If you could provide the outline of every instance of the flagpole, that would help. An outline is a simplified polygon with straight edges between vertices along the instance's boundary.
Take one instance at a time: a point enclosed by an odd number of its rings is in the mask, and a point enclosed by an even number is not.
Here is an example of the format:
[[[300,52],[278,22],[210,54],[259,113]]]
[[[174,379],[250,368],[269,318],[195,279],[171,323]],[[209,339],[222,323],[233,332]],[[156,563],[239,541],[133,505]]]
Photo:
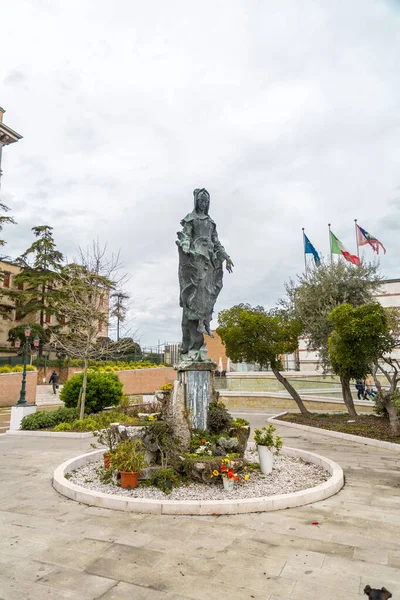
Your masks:
[[[357,225],[357,219],[354,219],[355,225],[356,242],[357,248],[357,256],[360,257],[359,252],[358,234]]]
[[[304,255],[305,271],[307,271],[306,253],[305,250],[305,235],[304,233],[305,229],[303,226],[302,230],[303,234],[303,245]]]
[[[329,234],[329,238],[330,254],[330,264],[332,264],[332,245],[331,232],[331,228],[330,230],[331,225],[332,224],[328,223]]]

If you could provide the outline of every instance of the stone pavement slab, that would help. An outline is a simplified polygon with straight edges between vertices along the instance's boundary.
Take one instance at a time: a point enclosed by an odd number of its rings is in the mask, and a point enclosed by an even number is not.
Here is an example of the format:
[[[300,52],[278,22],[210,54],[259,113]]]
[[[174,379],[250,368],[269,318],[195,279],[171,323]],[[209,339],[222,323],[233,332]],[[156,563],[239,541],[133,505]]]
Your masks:
[[[278,426],[278,430],[286,445],[303,448],[323,455],[339,463],[345,470],[346,484],[339,494],[322,502],[278,512],[214,517],[131,514],[82,505],[60,496],[50,485],[54,468],[67,459],[90,450],[90,440],[0,437],[0,600],[185,600],[222,600],[299,600],[304,598],[328,600],[364,598],[363,589],[367,583],[374,587],[386,586],[393,594],[393,598],[400,597],[400,461],[397,453],[309,433]],[[251,414],[252,426],[265,426],[268,414]]]

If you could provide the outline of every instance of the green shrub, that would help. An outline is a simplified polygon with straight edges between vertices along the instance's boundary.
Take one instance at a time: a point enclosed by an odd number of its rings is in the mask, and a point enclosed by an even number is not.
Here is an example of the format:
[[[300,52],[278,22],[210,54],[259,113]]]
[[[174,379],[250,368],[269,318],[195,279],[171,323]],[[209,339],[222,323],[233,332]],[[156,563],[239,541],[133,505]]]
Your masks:
[[[76,418],[76,409],[63,409],[66,410],[74,410],[74,418],[69,420],[69,422],[63,423],[61,429],[59,426],[55,427],[55,431],[66,431],[93,432],[102,430],[108,428],[111,423],[124,423],[128,425],[144,425],[140,420],[127,417],[124,413],[115,411],[108,411],[84,416],[82,420]]]
[[[68,422],[62,422],[64,423],[60,423],[54,427],[54,431],[57,432],[68,432],[73,431],[73,424]]]
[[[23,372],[23,365],[16,365],[12,368],[12,372],[16,373],[21,372]],[[28,366],[26,368],[28,371]]]
[[[86,390],[85,413],[98,413],[106,407],[118,405],[123,395],[123,387],[121,382],[115,373],[108,373],[88,372]],[[74,376],[65,383],[60,394],[60,399],[64,402],[66,407],[76,407],[83,381],[83,373]]]
[[[223,403],[219,401],[220,402],[210,402],[208,408],[208,427],[209,431],[213,434],[228,433],[232,422],[232,418],[228,411]]]
[[[52,411],[38,411],[23,418],[21,422],[21,429],[26,430],[35,430],[54,427],[59,424],[67,422],[75,419],[77,415],[76,409],[66,408],[65,407]]]
[[[167,468],[160,468],[153,472],[148,481],[147,479],[146,485],[152,486],[156,487],[162,491],[167,494],[171,493],[172,489],[182,486],[183,480],[182,478],[173,468],[169,467]]]
[[[7,364],[7,365],[2,366],[0,369],[0,373],[11,373],[12,371],[12,370],[11,366]]]
[[[374,398],[375,407],[374,408],[374,412],[379,416],[388,417],[388,413],[385,407],[382,402],[379,393]],[[400,392],[397,388],[392,397],[392,404],[396,409],[399,416],[400,416]]]
[[[172,392],[174,386],[173,382],[170,382],[165,384],[161,386],[160,385],[160,390],[166,392]]]
[[[53,427],[54,423],[50,412],[44,411],[39,411],[27,416],[23,417],[20,428],[23,430],[35,430]]]

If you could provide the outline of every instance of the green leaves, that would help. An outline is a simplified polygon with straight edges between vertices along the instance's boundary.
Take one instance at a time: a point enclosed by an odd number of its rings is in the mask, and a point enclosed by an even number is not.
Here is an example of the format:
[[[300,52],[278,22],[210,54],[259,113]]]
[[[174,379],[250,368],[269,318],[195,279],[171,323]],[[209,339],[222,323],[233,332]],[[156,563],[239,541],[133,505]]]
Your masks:
[[[378,303],[374,302],[356,307],[346,303],[336,307],[328,316],[328,320],[334,329],[328,340],[329,358],[334,372],[340,376],[352,379],[362,379],[372,372],[373,364],[385,354],[390,352],[396,345],[396,339],[391,330],[391,312],[389,312]]]
[[[251,363],[258,363],[263,367],[272,366],[280,368],[280,355],[294,352],[298,346],[298,339],[302,330],[300,321],[292,317],[288,311],[283,309],[272,309],[267,311],[261,306],[252,307],[248,304],[240,304],[220,312],[218,317],[219,323],[217,331],[226,347],[227,355],[235,362],[245,361]]]
[[[333,329],[332,323],[328,318],[329,313],[338,306],[346,304],[356,307],[373,301],[382,280],[377,263],[362,262],[357,268],[350,264],[341,261],[336,263],[320,265],[320,268],[309,271],[299,277],[297,282],[291,281],[286,285],[287,300],[283,303],[302,324],[304,336],[308,341],[308,350],[319,351],[322,365],[327,367],[329,363],[328,341]]]

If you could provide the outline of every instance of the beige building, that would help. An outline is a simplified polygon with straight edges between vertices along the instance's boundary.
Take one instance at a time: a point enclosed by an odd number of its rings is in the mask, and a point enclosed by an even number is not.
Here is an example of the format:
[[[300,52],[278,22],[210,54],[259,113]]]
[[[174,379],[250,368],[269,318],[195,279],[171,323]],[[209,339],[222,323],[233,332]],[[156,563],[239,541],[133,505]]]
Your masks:
[[[390,308],[395,307],[400,309],[400,279],[389,279],[382,282],[382,285],[376,298],[383,307]],[[299,347],[299,363],[300,371],[315,371],[318,364],[318,352],[309,352],[306,347],[307,345],[305,340],[300,340]],[[400,349],[394,351],[393,355],[397,358],[400,358]]]
[[[6,352],[13,349],[8,339],[9,330],[24,323],[29,323],[31,324],[40,322],[40,313],[32,314],[23,317],[19,315],[15,305],[15,300],[11,299],[6,293],[2,292],[2,287],[5,290],[23,290],[23,284],[15,284],[15,278],[20,271],[20,267],[12,262],[0,261],[0,271],[2,278],[0,282],[0,308],[1,312],[0,319],[0,351]],[[64,319],[60,324],[55,315],[45,314],[44,319],[44,328],[58,325],[64,325]],[[108,326],[104,323],[99,323],[98,337],[108,337]],[[104,296],[104,313],[108,315],[109,305],[109,298],[106,293]],[[61,330],[67,332],[67,326]]]

